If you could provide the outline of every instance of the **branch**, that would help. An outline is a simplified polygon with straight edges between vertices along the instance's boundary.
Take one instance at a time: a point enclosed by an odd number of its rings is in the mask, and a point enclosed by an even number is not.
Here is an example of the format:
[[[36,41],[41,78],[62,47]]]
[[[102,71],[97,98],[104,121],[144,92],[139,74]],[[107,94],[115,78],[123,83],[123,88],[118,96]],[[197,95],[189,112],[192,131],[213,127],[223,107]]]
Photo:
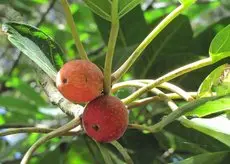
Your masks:
[[[88,60],[89,60],[85,50],[80,40],[79,34],[78,34],[77,30],[73,17],[71,13],[71,11],[69,7],[69,5],[67,1],[68,0],[61,0],[62,5],[65,13],[66,19],[67,22],[70,28],[72,35],[73,39],[75,40],[75,44],[78,51],[80,55],[81,59]]]
[[[141,54],[145,49],[158,34],[171,22],[182,12],[190,6],[188,5],[184,5],[182,4],[173,11],[164,19],[158,24],[156,28],[154,28],[152,32],[148,35],[136,49],[132,54],[119,69],[115,71],[112,75],[112,79],[114,79],[114,81],[118,81],[129,69]]]
[[[194,99],[193,97],[184,90],[181,88],[173,84],[168,82],[165,82],[161,84],[160,83],[159,88],[162,88],[172,92],[176,93],[186,100],[187,101],[193,101]],[[149,80],[149,79],[147,80],[143,79],[145,80],[139,79],[141,80],[137,80],[139,81],[147,84],[152,83],[155,81],[153,80]]]
[[[129,124],[128,127],[130,129],[135,129],[143,131],[145,130],[151,132],[152,129],[148,126],[136,124]]]
[[[108,44],[108,48],[105,61],[104,70],[104,94],[110,94],[111,86],[111,80],[112,64],[115,47],[117,39],[119,28],[118,8],[118,0],[113,0],[112,5],[112,9],[111,11],[112,15],[112,19],[110,35]]]
[[[83,112],[83,108],[81,105],[75,104],[74,104],[63,97],[62,95],[55,86],[52,80],[44,72],[40,71],[38,73],[39,77],[39,81],[44,90],[48,97],[50,101],[53,105],[57,105],[64,113],[71,117],[79,117]]]
[[[154,89],[149,90],[165,100],[169,106],[170,108],[175,109],[177,108],[167,96],[167,94],[166,96],[163,92],[156,88],[152,88]],[[135,81],[134,79],[133,82],[132,80],[130,84],[129,82],[129,86],[132,86],[130,85],[138,87],[144,87],[148,85],[142,83],[137,80]],[[125,100],[125,99],[122,100],[126,105]],[[191,96],[186,93],[186,95],[190,97]],[[174,89],[177,87],[173,86],[175,87]],[[125,83],[124,81],[123,83]]]
[[[36,143],[32,145],[28,151],[26,153],[23,158],[21,162],[21,164],[28,164],[29,160],[34,152],[35,152],[38,147],[47,141],[57,136],[59,136],[65,133],[74,128],[80,124],[80,119],[81,118],[77,117],[75,118],[71,121],[63,126],[55,130],[43,137],[39,139]]]
[[[127,104],[128,104],[133,101],[144,93],[159,85],[163,83],[171,80],[184,74],[200,68],[213,64],[212,60],[209,56],[209,58],[203,59],[190,64],[184,66],[170,72],[160,77],[159,78],[138,90],[126,98],[125,98],[123,102]]]
[[[193,99],[193,97],[192,97],[185,91],[177,86],[167,82],[161,84],[157,87],[161,88],[166,89],[168,90],[176,93],[182,97],[187,101],[192,101]],[[112,90],[113,93],[117,91],[117,90],[122,88],[125,87],[144,87],[141,85],[142,86],[136,85],[134,85],[138,82],[139,83],[144,83],[146,85],[152,82],[154,82],[154,80],[141,79],[139,80],[131,80],[123,82],[117,83],[113,85]]]
[[[130,109],[141,106],[148,104],[152,102],[159,101],[163,101],[163,98],[159,96],[151,96],[153,97],[149,97],[134,101],[127,105],[127,108]],[[165,95],[167,96],[167,97],[173,100],[181,99],[184,98],[179,95],[175,93],[170,93]],[[197,92],[190,92],[188,93],[191,97],[195,98],[197,96]]]
[[[0,136],[5,136],[14,134],[23,133],[49,133],[53,131],[55,131],[55,129],[46,128],[32,127],[25,127],[23,128],[12,128],[5,130],[7,131],[0,132]],[[59,135],[62,136],[75,136],[79,134],[79,130],[78,132],[74,132],[75,131],[71,132],[67,132],[63,134]]]
[[[174,111],[164,118],[159,122],[152,126],[139,125],[135,124],[130,124],[129,127],[141,130],[146,130],[153,133],[157,132],[161,130],[166,126],[172,122],[177,119],[183,123],[185,119],[186,120],[188,120],[184,117],[180,117],[182,116],[186,113],[201,105],[205,104],[206,102],[215,100],[225,96],[214,96],[216,97],[211,97],[199,99],[189,103],[177,108],[178,109]]]

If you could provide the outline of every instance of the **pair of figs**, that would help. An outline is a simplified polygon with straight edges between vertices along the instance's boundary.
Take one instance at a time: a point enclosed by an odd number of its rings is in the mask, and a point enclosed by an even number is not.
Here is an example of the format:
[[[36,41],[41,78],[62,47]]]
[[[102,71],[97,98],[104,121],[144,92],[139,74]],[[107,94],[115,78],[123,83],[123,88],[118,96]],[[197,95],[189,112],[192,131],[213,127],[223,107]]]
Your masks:
[[[82,117],[82,124],[86,134],[94,139],[99,142],[110,142],[119,139],[124,133],[127,128],[128,124],[128,114],[127,110],[125,106],[118,98],[111,96],[106,95],[102,95],[103,85],[103,74],[101,70],[93,63],[89,61],[85,60],[74,60],[69,62],[68,62],[62,67],[58,73],[56,81],[56,85],[58,89],[66,99],[76,103],[83,103],[88,102],[84,110]]]

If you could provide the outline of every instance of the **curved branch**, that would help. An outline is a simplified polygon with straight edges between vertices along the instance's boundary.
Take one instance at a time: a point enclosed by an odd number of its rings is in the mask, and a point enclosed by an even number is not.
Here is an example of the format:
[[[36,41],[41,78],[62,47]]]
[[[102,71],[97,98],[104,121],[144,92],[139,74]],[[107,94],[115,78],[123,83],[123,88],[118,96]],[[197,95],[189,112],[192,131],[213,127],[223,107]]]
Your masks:
[[[69,5],[67,0],[61,0],[62,5],[66,16],[66,19],[71,31],[73,39],[74,39],[76,47],[80,55],[81,59],[88,60],[89,60],[86,52],[80,40],[79,34],[78,33],[76,29],[77,29],[72,15],[71,12]]]
[[[77,117],[75,118],[71,121],[63,126],[55,130],[43,137],[39,139],[36,143],[32,145],[28,151],[27,151],[22,160],[20,164],[28,164],[29,160],[30,159],[32,154],[35,152],[38,147],[47,141],[55,137],[63,134],[74,128],[80,124],[80,119],[81,118]]]
[[[174,10],[158,24],[151,32],[142,42],[131,55],[121,66],[121,67],[112,74],[112,79],[113,77],[114,81],[118,81],[129,69],[141,54],[145,49],[158,34],[171,22],[181,13],[190,6],[188,5],[184,5],[182,4],[179,6]]]
[[[116,92],[117,90],[122,88],[125,87],[144,87],[144,85],[139,85],[139,83],[144,83],[145,85],[145,86],[150,83],[152,83],[155,81],[153,80],[141,79],[139,80],[131,80],[127,81],[114,84],[112,88],[112,92]],[[167,82],[165,82],[161,84],[157,87],[161,88],[166,89],[173,92],[177,93],[179,95],[187,101],[192,101],[194,100],[193,97],[192,97],[185,91],[177,86]]]
[[[216,96],[214,97],[202,98],[191,102],[187,104],[177,108],[178,109],[172,112],[167,116],[159,122],[153,125],[154,126],[148,126],[135,124],[131,124],[130,123],[129,128],[132,128],[142,130],[146,130],[153,133],[160,131],[162,129],[173,121],[177,119],[183,123],[184,122],[188,119],[182,116],[184,115],[184,114],[197,107],[206,103],[206,102],[215,100],[225,96]]]
[[[159,96],[151,96],[153,97],[149,97],[134,101],[127,105],[127,108],[130,109],[144,105],[148,104],[155,101],[163,101],[163,99]],[[165,95],[167,96],[167,97],[173,100],[181,99],[183,98],[179,95],[175,93],[170,93]],[[188,93],[191,97],[195,98],[197,96],[197,92],[190,92]]]
[[[159,85],[163,83],[171,80],[184,74],[195,70],[209,65],[214,64],[210,56],[209,58],[203,59],[189,64],[174,70],[160,77],[153,82],[141,88],[126,98],[125,98],[124,102],[127,104],[133,101],[140,96],[146,92]]]
[[[126,163],[129,164],[133,164],[133,162],[131,158],[123,146],[117,141],[112,141],[111,143],[122,155],[125,160]]]
[[[176,85],[173,84],[168,82],[165,82],[161,84],[160,83],[159,88],[162,88],[170,91],[173,92],[177,93],[179,95],[187,101],[193,101],[194,99],[193,97],[184,90]],[[139,81],[147,84],[155,82],[153,81],[155,80],[151,80],[139,79],[141,80],[137,80]]]

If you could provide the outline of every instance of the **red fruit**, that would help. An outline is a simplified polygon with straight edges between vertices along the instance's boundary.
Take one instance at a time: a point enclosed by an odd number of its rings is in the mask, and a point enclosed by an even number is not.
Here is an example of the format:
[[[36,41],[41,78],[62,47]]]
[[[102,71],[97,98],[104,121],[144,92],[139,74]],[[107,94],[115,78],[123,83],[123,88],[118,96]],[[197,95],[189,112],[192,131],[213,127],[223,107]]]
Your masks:
[[[71,101],[79,103],[83,102],[87,102],[92,100],[101,95],[101,94],[103,87],[103,74],[99,68],[96,65],[89,61],[85,60],[75,60],[67,63],[62,67],[58,73],[56,80],[56,84],[58,89],[62,94],[64,97]]]
[[[118,98],[111,96],[100,96],[87,104],[82,117],[82,123],[86,133],[91,137],[97,141],[100,142],[110,142],[118,139],[123,135],[127,128],[128,124],[128,112],[125,106]]]

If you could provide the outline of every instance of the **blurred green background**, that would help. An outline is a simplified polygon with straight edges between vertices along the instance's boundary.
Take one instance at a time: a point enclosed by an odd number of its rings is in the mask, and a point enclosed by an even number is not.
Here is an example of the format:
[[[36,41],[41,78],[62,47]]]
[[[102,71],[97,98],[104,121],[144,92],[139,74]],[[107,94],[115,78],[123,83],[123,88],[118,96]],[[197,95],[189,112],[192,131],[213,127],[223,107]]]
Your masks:
[[[230,23],[230,0],[197,0],[199,1],[173,21],[148,47],[122,80],[141,78],[156,78],[173,69],[208,56],[209,45],[216,34]],[[5,35],[0,35],[0,130],[12,127],[29,127],[37,126],[55,128],[65,124],[69,119],[61,110],[49,103],[48,99],[37,82],[36,75],[33,69],[33,63],[10,44]],[[197,163],[224,164],[230,161],[229,147],[221,142],[207,135],[185,127],[175,121],[159,133],[152,134],[129,129],[119,141],[127,150],[135,164],[152,164],[177,163],[184,164]],[[35,26],[54,39],[62,48],[65,60],[70,60],[80,58],[65,19],[62,6],[59,0],[0,0],[0,23],[15,21]],[[128,58],[130,54],[163,17],[172,11],[179,3],[175,0],[145,0],[120,20],[120,28],[113,65],[114,71]],[[42,146],[33,156],[31,163],[89,164],[94,163],[100,164],[105,163],[102,154],[106,155],[115,163],[124,163],[122,157],[117,150],[108,144],[97,144],[85,135],[71,137],[61,137],[53,139]],[[69,0],[71,9],[81,40],[85,47],[91,61],[95,62],[99,67],[103,68],[110,27],[109,22],[94,14],[82,0]],[[0,138],[0,163],[5,164],[19,163],[23,155],[34,142],[40,138],[42,134],[18,134]],[[161,119],[166,114],[171,110],[162,102],[156,102],[131,110],[130,115],[130,122],[142,124],[153,124]],[[197,91],[204,78],[217,66],[226,63],[229,59],[220,62],[185,75],[172,81],[187,91]],[[133,88],[119,90],[115,95],[123,99],[135,90]]]

